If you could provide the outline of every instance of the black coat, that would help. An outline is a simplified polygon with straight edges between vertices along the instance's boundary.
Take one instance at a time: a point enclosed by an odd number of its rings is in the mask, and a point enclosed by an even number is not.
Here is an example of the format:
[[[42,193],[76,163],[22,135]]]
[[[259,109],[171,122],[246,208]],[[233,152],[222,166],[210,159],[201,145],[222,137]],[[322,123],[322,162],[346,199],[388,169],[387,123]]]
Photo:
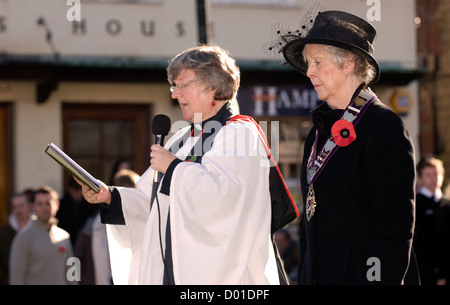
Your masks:
[[[314,183],[317,205],[315,214],[309,223],[303,213],[300,230],[300,245],[299,284],[400,284],[408,268],[414,224],[414,212],[415,162],[412,142],[400,117],[377,99],[369,107],[355,128],[357,138],[348,147],[339,147]],[[301,175],[304,211],[308,186],[306,179],[306,165],[314,142],[316,129],[320,131],[319,148],[323,146],[335,121],[340,118],[343,110],[333,110],[324,102],[312,112],[314,125],[305,142],[304,154]],[[381,282],[368,280],[367,273],[380,276]],[[379,259],[379,264],[370,260],[370,258]]]

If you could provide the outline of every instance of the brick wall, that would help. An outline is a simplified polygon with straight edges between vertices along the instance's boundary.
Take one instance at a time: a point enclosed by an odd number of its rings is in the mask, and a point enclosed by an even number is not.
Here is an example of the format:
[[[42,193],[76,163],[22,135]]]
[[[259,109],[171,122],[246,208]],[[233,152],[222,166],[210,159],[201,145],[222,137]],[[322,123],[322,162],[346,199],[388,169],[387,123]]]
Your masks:
[[[418,15],[421,19],[421,24],[418,30],[418,50],[421,63],[426,67],[428,72],[420,81],[420,149],[422,156],[431,153],[439,156],[443,159],[446,170],[446,177],[445,184],[450,183],[450,24],[447,19],[450,15],[450,0],[417,0],[417,7]]]

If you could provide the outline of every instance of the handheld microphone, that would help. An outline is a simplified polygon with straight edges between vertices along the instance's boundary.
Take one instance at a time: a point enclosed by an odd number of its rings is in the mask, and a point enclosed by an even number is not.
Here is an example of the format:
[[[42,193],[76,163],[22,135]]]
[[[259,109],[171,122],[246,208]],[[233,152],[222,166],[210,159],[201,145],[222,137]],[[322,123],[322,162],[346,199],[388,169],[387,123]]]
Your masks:
[[[155,136],[155,144],[158,144],[162,146],[164,145],[164,137],[169,133],[171,122],[169,117],[160,113],[153,118],[152,125],[152,132]],[[159,174],[157,170],[155,170],[154,173],[154,182],[157,183]]]

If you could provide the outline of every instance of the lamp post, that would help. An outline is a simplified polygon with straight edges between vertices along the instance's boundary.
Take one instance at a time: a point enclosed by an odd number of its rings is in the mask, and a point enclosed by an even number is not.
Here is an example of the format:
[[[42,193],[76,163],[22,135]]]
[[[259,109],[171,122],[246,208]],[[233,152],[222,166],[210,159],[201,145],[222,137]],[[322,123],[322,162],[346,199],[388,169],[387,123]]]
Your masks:
[[[209,43],[211,39],[210,14],[210,0],[197,0],[196,3],[197,7],[197,11],[198,29],[199,44],[207,44]]]

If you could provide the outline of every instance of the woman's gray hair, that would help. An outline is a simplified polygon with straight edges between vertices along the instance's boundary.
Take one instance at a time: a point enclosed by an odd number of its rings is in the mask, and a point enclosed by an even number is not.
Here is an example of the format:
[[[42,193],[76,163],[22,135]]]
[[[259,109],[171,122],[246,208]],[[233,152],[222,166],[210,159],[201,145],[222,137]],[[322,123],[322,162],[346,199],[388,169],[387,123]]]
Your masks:
[[[345,67],[346,61],[351,57],[354,59],[355,65],[353,72],[360,80],[366,84],[370,84],[376,75],[376,71],[368,61],[364,58],[353,52],[338,47],[327,45],[323,45],[325,51],[330,54],[335,64],[342,69]],[[305,54],[306,46],[303,52]]]
[[[234,59],[230,56],[229,52],[216,45],[202,45],[195,47],[189,48],[176,56],[171,60],[167,68],[168,81],[172,84],[182,70],[187,69],[194,71],[198,80],[205,86],[205,90],[217,90],[214,99],[220,101],[232,100],[235,99],[240,85],[240,71],[236,64]]]

